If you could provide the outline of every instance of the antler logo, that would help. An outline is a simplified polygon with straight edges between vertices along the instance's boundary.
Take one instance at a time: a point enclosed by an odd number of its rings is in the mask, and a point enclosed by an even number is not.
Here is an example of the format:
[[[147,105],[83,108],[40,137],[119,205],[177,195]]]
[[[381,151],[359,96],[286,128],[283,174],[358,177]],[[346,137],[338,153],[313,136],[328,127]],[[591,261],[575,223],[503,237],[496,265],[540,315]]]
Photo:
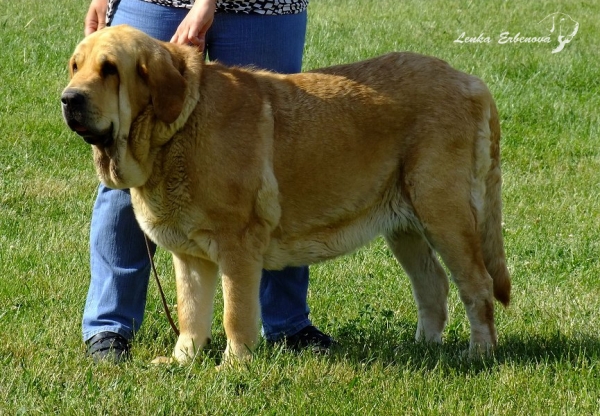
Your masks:
[[[547,16],[538,23],[550,26],[551,21],[551,26],[549,29],[549,33],[557,35],[558,46],[552,50],[552,53],[557,53],[563,50],[566,44],[572,41],[578,31],[579,23],[572,19],[568,14],[557,12]]]

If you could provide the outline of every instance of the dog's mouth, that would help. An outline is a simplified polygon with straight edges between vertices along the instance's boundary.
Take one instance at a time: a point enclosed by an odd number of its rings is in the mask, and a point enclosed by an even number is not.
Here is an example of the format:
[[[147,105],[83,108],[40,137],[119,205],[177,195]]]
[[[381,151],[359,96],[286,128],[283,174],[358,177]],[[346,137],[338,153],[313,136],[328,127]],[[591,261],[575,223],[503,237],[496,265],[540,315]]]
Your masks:
[[[112,125],[107,133],[99,135],[80,134],[86,143],[96,146],[101,147],[111,147],[114,142],[113,136]]]
[[[66,88],[61,97],[62,109],[64,119],[69,128],[83,138],[85,142],[93,146],[108,147],[112,145],[114,141],[113,136],[113,126],[112,121],[109,127],[101,130],[95,127],[95,123],[90,122],[89,113],[94,107],[90,107],[87,94],[75,88]]]
[[[109,128],[102,132],[95,132],[80,124],[76,123],[68,126],[77,134],[82,137],[85,142],[91,145],[105,148],[110,146],[114,143],[113,134],[113,125],[111,124]]]

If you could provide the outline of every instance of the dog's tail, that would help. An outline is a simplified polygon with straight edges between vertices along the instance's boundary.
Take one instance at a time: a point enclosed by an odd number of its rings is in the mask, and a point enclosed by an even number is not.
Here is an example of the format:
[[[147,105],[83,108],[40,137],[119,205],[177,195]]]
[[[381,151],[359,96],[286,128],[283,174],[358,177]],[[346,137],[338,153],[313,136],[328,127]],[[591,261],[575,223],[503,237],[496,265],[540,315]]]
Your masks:
[[[511,283],[510,276],[507,267],[503,242],[502,227],[501,175],[500,156],[500,128],[498,112],[494,102],[490,98],[489,117],[489,141],[490,145],[489,154],[491,161],[489,169],[485,175],[485,193],[483,210],[480,225],[481,240],[485,265],[493,280],[494,297],[507,307],[510,301]]]

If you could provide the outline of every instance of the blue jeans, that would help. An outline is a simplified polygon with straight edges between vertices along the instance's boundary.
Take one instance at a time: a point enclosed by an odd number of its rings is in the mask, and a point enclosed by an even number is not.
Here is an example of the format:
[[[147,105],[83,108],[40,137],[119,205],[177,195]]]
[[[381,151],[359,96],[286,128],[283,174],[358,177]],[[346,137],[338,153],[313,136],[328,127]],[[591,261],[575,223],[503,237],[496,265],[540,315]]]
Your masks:
[[[129,339],[136,333],[143,321],[150,270],[150,264],[142,233],[135,219],[128,190],[114,190],[100,185],[93,210],[90,235],[91,279],[83,316],[82,328],[84,341],[103,331],[116,332]],[[252,65],[282,73],[300,72],[306,30],[307,18],[306,12],[294,15],[274,16],[216,13],[214,22],[207,35],[207,53],[210,59],[229,65]],[[260,294],[263,334],[267,340],[275,341],[286,335],[292,335],[311,323],[308,317],[307,295],[309,275],[308,267],[286,268],[281,271],[264,271],[261,281]],[[129,24],[158,39],[169,41],[188,9],[172,8],[136,0],[121,0],[110,25]]]

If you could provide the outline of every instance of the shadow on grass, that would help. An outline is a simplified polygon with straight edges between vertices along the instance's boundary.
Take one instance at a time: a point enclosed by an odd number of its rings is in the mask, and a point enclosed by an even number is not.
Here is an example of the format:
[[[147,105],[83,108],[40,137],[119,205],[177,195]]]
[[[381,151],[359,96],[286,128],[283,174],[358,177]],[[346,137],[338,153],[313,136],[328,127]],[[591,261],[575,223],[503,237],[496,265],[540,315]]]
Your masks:
[[[337,343],[328,358],[333,362],[345,361],[362,366],[377,365],[385,367],[399,367],[416,371],[433,371],[443,368],[462,373],[474,373],[492,371],[503,365],[525,366],[540,365],[560,366],[567,365],[574,368],[589,367],[600,359],[600,339],[597,335],[581,334],[569,336],[559,333],[550,334],[532,333],[502,336],[496,349],[490,357],[468,358],[468,334],[446,334],[443,346],[414,341],[415,322],[382,319],[373,321],[367,326],[358,326],[354,320],[340,326],[335,336]]]
[[[461,328],[447,328],[444,334],[445,338],[443,345],[437,345],[414,341],[416,321],[397,319],[392,312],[376,311],[368,308],[356,318],[341,322],[335,322],[327,328],[336,341],[329,354],[324,356],[325,360],[336,363],[342,362],[362,368],[370,366],[396,367],[419,372],[445,370],[468,374],[493,371],[503,365],[526,366],[545,365],[554,366],[567,365],[575,368],[586,367],[600,360],[600,339],[598,335],[527,332],[520,334],[502,334],[497,348],[491,356],[472,359],[468,358],[468,326]],[[209,366],[221,364],[222,355],[226,345],[225,333],[215,332],[211,343],[200,352],[196,360]],[[153,342],[157,355],[170,354],[177,341],[172,332],[167,335],[154,333],[139,342],[146,343]],[[261,342],[257,352],[260,357],[266,355],[268,360],[276,359],[276,356],[282,353],[281,348]]]

